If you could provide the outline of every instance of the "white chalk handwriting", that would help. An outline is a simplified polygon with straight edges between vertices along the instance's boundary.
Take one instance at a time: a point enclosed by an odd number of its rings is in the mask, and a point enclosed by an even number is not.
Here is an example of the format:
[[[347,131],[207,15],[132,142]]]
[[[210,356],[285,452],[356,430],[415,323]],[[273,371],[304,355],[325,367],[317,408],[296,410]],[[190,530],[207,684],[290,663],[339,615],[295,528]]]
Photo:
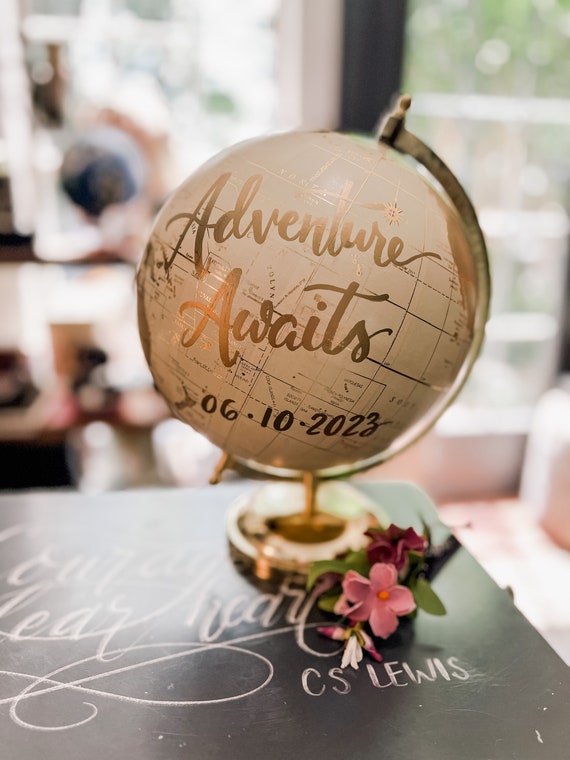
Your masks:
[[[98,699],[167,707],[194,707],[245,699],[266,688],[275,677],[275,664],[267,655],[254,650],[257,645],[265,647],[279,637],[289,637],[314,663],[338,654],[313,629],[319,624],[309,620],[316,603],[315,592],[307,593],[295,578],[286,578],[277,589],[262,593],[240,578],[228,585],[228,577],[236,578],[224,552],[216,554],[193,545],[110,546],[105,553],[78,552],[63,540],[38,541],[38,528],[19,524],[0,532],[0,553],[0,662],[15,664],[0,671],[0,706],[8,706],[10,719],[23,728],[45,731],[74,730],[98,717]],[[307,668],[299,684],[309,697],[327,685],[317,668]],[[193,663],[211,673],[223,666],[225,678],[186,678],[175,684],[176,674],[192,672]],[[21,657],[22,643],[33,652],[41,651],[44,670],[40,674],[33,658]],[[58,720],[46,719],[45,700],[59,704],[63,698],[66,708],[57,711]],[[334,667],[325,678],[336,678],[332,688],[342,694],[342,670]],[[452,677],[465,672],[453,658]],[[45,660],[58,664],[45,672]],[[62,656],[61,642],[68,642]]]

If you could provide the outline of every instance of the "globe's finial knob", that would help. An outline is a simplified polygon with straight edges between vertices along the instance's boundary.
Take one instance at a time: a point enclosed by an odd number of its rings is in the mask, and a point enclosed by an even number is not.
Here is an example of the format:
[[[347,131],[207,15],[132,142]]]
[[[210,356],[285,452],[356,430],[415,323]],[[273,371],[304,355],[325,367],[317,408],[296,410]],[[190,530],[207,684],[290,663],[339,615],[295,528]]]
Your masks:
[[[401,114],[402,118],[411,106],[412,100],[411,96],[408,94],[402,94],[400,97],[398,106],[399,106],[398,110],[398,114]]]

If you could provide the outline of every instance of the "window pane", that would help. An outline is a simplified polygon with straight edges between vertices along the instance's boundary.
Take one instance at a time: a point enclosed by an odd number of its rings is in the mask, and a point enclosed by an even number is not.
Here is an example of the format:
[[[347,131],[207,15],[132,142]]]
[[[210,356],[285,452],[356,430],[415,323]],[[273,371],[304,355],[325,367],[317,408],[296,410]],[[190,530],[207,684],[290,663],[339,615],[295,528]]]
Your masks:
[[[511,0],[507,2],[450,0],[436,4],[425,0],[409,0],[404,88],[414,96],[408,125],[437,151],[464,183],[476,207],[488,243],[492,271],[493,299],[484,352],[459,403],[479,407],[520,408],[528,410],[555,378],[558,364],[568,247],[567,193],[570,174],[570,102],[567,98],[567,83],[570,79],[570,58],[567,54],[570,34],[570,8],[564,0]]]

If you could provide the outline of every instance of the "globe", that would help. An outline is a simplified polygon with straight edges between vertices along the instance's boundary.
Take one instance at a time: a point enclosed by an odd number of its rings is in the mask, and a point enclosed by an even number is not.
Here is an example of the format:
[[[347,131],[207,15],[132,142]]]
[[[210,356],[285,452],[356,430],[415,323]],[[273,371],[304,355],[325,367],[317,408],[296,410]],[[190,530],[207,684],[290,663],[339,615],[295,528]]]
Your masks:
[[[246,141],[223,152],[198,169],[169,198],[157,216],[137,274],[139,328],[144,351],[156,385],[174,414],[247,467],[269,474],[311,473],[326,478],[364,469],[393,456],[429,430],[463,385],[480,345],[488,300],[483,262],[475,256],[455,206],[430,178],[388,145],[334,132],[289,132]]]

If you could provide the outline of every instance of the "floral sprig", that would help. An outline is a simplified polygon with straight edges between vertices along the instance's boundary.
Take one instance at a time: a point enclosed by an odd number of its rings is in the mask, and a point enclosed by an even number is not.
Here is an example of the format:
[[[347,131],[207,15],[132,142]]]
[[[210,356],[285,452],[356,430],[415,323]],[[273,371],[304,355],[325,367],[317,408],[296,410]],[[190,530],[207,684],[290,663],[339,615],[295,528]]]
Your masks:
[[[445,615],[446,609],[426,578],[428,552],[430,541],[428,528],[421,536],[412,528],[403,529],[392,523],[388,528],[371,528],[364,534],[370,539],[366,548],[348,553],[340,558],[318,561],[311,564],[307,580],[307,589],[314,589],[319,598],[318,606],[324,611],[336,614],[340,619],[336,625],[318,627],[318,632],[326,637],[342,642],[344,647],[341,667],[358,667],[365,651],[376,661],[383,660],[371,635],[386,640],[398,627],[402,617],[413,618],[420,609],[430,614]]]

